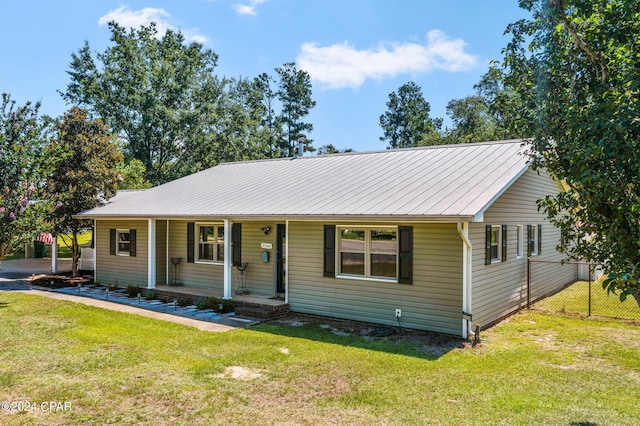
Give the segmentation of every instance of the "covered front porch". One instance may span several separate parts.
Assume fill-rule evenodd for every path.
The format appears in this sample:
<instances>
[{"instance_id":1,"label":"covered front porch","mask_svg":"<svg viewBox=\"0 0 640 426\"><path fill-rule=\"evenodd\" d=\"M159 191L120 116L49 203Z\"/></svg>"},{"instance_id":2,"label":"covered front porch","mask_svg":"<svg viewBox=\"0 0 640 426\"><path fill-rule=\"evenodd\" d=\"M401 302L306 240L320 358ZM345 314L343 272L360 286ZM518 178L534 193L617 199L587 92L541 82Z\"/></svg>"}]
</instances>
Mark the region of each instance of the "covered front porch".
<instances>
[{"instance_id":1,"label":"covered front porch","mask_svg":"<svg viewBox=\"0 0 640 426\"><path fill-rule=\"evenodd\" d=\"M256 298L262 301L278 296L288 303L287 262L287 224L267 221L245 221L226 219L158 219L120 218L95 221L96 235L96 282L121 286L135 285L151 290L156 289L181 294L205 297L216 297L228 300L244 299L249 300Z\"/></svg>"}]
</instances>

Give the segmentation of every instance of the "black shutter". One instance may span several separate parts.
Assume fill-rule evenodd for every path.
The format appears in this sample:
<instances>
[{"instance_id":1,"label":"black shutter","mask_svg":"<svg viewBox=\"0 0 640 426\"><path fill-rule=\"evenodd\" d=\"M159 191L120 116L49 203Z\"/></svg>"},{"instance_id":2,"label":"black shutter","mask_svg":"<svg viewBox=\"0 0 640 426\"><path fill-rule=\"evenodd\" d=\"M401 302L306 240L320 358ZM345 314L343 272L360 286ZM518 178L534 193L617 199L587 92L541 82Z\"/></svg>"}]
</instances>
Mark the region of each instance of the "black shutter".
<instances>
[{"instance_id":1,"label":"black shutter","mask_svg":"<svg viewBox=\"0 0 640 426\"><path fill-rule=\"evenodd\" d=\"M110 229L110 255L116 255L116 229Z\"/></svg>"},{"instance_id":2,"label":"black shutter","mask_svg":"<svg viewBox=\"0 0 640 426\"><path fill-rule=\"evenodd\" d=\"M130 236L130 249L129 254L132 258L136 256L136 230L131 228L129 232Z\"/></svg>"},{"instance_id":3,"label":"black shutter","mask_svg":"<svg viewBox=\"0 0 640 426\"><path fill-rule=\"evenodd\" d=\"M536 254L540 255L541 254L542 242L542 235L541 224L538 224L538 253Z\"/></svg>"},{"instance_id":4,"label":"black shutter","mask_svg":"<svg viewBox=\"0 0 640 426\"><path fill-rule=\"evenodd\" d=\"M232 266L242 266L241 246L242 234L242 223L233 223L231 230L231 248Z\"/></svg>"},{"instance_id":5,"label":"black shutter","mask_svg":"<svg viewBox=\"0 0 640 426\"><path fill-rule=\"evenodd\" d=\"M529 258L532 254L533 250L533 244L532 227L531 225L527 225L527 255Z\"/></svg>"},{"instance_id":6,"label":"black shutter","mask_svg":"<svg viewBox=\"0 0 640 426\"><path fill-rule=\"evenodd\" d=\"M335 277L336 273L335 269L336 263L335 253L336 237L336 229L335 225L324 225L324 258L323 275L326 277Z\"/></svg>"},{"instance_id":7,"label":"black shutter","mask_svg":"<svg viewBox=\"0 0 640 426\"><path fill-rule=\"evenodd\" d=\"M194 254L195 246L195 222L188 222L187 225L187 262L193 263L195 260L195 252Z\"/></svg>"},{"instance_id":8,"label":"black shutter","mask_svg":"<svg viewBox=\"0 0 640 426\"><path fill-rule=\"evenodd\" d=\"M502 260L504 263L507 259L507 242L508 244L507 235L507 225L502 225L502 243L501 241L502 247Z\"/></svg>"},{"instance_id":9,"label":"black shutter","mask_svg":"<svg viewBox=\"0 0 640 426\"><path fill-rule=\"evenodd\" d=\"M486 225L485 232L485 265L487 265L491 264L491 236L492 226L490 225Z\"/></svg>"},{"instance_id":10,"label":"black shutter","mask_svg":"<svg viewBox=\"0 0 640 426\"><path fill-rule=\"evenodd\" d=\"M412 262L413 240L413 228L410 226L399 226L398 229L399 251L398 280L399 283L406 284L412 284Z\"/></svg>"}]
</instances>

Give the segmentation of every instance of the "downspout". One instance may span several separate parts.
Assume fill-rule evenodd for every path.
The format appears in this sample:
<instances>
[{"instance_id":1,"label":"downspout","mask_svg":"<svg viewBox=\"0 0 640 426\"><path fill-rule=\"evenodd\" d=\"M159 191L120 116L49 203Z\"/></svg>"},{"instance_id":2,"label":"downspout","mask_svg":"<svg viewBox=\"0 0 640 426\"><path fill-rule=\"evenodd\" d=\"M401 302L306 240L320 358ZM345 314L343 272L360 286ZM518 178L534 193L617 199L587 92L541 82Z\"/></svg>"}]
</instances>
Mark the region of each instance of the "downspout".
<instances>
[{"instance_id":1,"label":"downspout","mask_svg":"<svg viewBox=\"0 0 640 426\"><path fill-rule=\"evenodd\" d=\"M457 222L457 230L463 242L463 283L462 306L462 313L463 317L462 322L462 337L467 338L471 327L470 323L472 319L472 245L469 239L469 222Z\"/></svg>"}]
</instances>

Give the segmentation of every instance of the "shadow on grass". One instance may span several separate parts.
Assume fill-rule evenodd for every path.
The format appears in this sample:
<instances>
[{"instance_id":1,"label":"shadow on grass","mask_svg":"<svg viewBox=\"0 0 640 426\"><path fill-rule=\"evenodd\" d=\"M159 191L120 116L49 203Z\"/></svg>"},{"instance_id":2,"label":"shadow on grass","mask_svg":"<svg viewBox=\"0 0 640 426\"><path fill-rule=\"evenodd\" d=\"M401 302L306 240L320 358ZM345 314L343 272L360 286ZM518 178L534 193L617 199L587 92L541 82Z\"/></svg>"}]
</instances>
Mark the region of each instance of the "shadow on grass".
<instances>
[{"instance_id":1,"label":"shadow on grass","mask_svg":"<svg viewBox=\"0 0 640 426\"><path fill-rule=\"evenodd\" d=\"M333 344L413 357L430 360L435 360L456 349L471 347L462 338L431 332L395 327L384 326L345 320L330 319L294 314L283 318L262 323L251 327L252 330L283 336L305 339L323 343ZM376 336L380 334L389 334L385 336Z\"/></svg>"},{"instance_id":2,"label":"shadow on grass","mask_svg":"<svg viewBox=\"0 0 640 426\"><path fill-rule=\"evenodd\" d=\"M571 422L570 425L573 426L597 426L597 423L591 422Z\"/></svg>"}]
</instances>

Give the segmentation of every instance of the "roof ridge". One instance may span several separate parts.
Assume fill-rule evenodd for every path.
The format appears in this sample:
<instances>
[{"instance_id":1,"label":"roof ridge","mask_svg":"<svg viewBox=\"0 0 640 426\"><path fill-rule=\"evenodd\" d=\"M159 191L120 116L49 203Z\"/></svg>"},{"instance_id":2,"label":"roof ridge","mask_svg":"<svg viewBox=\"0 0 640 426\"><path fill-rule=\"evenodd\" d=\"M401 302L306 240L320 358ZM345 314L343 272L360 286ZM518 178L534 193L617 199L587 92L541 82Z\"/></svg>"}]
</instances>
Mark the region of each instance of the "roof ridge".
<instances>
[{"instance_id":1,"label":"roof ridge","mask_svg":"<svg viewBox=\"0 0 640 426\"><path fill-rule=\"evenodd\" d=\"M500 144L524 143L525 139L508 139L510 140L489 141L466 143L435 145L398 148L367 151L355 152L345 152L325 154L315 155L310 155L299 157L270 158L234 161L220 163L216 166L266 162L277 161L288 161L320 158L365 155L400 152L429 150L436 149L448 149L464 147L493 145Z\"/></svg>"}]
</instances>

